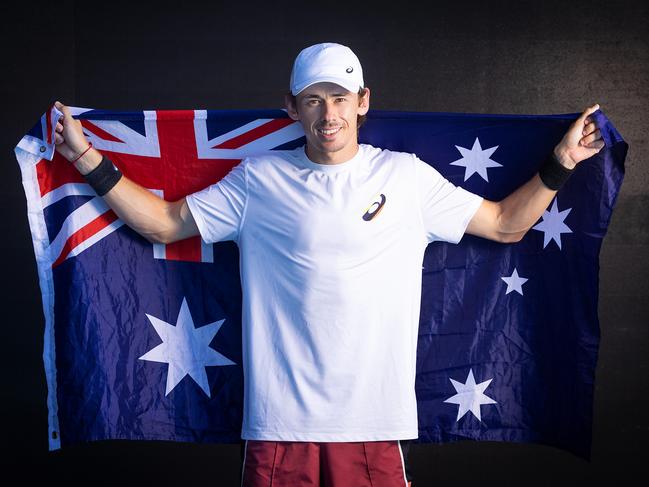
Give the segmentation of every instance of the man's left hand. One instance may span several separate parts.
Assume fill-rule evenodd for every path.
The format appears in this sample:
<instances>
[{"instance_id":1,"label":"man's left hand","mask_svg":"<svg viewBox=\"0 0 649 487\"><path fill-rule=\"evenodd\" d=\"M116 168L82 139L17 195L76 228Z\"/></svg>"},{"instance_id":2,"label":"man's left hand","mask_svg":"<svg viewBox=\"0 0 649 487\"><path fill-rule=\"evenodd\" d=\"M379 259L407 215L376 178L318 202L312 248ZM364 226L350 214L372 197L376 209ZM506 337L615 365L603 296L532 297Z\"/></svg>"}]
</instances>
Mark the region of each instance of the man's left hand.
<instances>
[{"instance_id":1,"label":"man's left hand","mask_svg":"<svg viewBox=\"0 0 649 487\"><path fill-rule=\"evenodd\" d=\"M599 152L606 145L602 139L600 131L595 121L589 116L599 109L599 105L595 104L584 111L579 117L570 127L559 144L554 148L554 154L562 165L568 169L572 169L580 162L591 157Z\"/></svg>"}]
</instances>

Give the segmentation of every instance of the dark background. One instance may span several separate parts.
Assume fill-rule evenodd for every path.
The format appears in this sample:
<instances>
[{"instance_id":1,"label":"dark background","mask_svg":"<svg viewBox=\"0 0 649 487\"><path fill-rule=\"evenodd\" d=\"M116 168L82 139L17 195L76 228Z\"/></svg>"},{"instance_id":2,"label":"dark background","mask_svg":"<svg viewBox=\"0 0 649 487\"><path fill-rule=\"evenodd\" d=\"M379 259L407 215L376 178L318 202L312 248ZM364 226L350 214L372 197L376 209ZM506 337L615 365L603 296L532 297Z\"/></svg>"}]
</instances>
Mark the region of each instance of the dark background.
<instances>
[{"instance_id":1,"label":"dark background","mask_svg":"<svg viewBox=\"0 0 649 487\"><path fill-rule=\"evenodd\" d=\"M230 3L212 2L64 2L0 6L2 94L0 192L3 198L1 225L3 263L0 332L2 428L0 435L2 464L17 470L22 483L35 478L77 485L208 483L215 486L238 485L239 446L112 441L88 444L47 452L46 386L42 362L44 320L20 174L12 148L55 99L69 105L117 110L168 109L257 109L282 107L292 61L300 49L316 42L333 41L351 46L361 59L375 109L417 111L531 114L572 113L597 101L630 145L626 177L601 254L600 293L601 342L595 389L592 458L589 462L557 449L541 445L474 442L440 445L414 445L411 456L417 485L582 485L597 480L648 482L649 442L649 236L648 221L647 114L649 106L649 3L641 1L535 2L478 2L366 4L328 1L310 6L303 2Z\"/></svg>"}]
</instances>

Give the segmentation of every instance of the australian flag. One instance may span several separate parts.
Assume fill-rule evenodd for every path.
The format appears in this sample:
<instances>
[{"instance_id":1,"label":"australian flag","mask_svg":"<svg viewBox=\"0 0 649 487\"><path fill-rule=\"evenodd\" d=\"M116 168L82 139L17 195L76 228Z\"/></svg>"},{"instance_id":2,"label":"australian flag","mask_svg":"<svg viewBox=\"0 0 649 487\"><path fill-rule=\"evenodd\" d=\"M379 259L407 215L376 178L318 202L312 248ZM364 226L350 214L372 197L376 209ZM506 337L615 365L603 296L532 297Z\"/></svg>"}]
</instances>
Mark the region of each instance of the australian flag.
<instances>
[{"instance_id":1,"label":"australian flag","mask_svg":"<svg viewBox=\"0 0 649 487\"><path fill-rule=\"evenodd\" d=\"M126 226L54 147L54 128L61 113L52 106L14 148L22 173L45 316L44 363L47 377L50 449L85 441L112 439L145 439L199 442L239 442L243 404L241 332L241 291L236 244L230 242L208 245L198 237L167 245L150 243ZM423 285L416 376L420 443L471 440L530 442L552 445L588 458L590 450L594 380L599 343L598 290L599 253L622 182L627 145L605 114L594 113L607 147L580 165L535 225L518 244L502 244L467 235L456 245L436 242L428 246L422 266ZM176 200L220 179L247 155L294 149L306 142L301 127L281 110L251 111L167 110L116 112L71 107L90 142L116 164L125 175L166 200ZM524 116L388 112L372 111L360 132L361 142L384 148L415 153L453 183L492 200L500 200L531 178L578 115Z\"/></svg>"}]
</instances>

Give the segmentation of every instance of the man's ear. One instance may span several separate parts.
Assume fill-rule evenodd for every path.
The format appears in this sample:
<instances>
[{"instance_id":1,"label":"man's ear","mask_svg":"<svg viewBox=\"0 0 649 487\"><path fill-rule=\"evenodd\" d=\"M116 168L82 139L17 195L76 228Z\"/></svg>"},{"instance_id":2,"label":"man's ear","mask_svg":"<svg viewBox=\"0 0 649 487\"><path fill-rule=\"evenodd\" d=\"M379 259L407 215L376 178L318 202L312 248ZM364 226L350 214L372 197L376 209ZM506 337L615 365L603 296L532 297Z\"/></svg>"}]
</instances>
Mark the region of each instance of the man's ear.
<instances>
[{"instance_id":1,"label":"man's ear","mask_svg":"<svg viewBox=\"0 0 649 487\"><path fill-rule=\"evenodd\" d=\"M370 103L370 89L366 87L364 96L359 98L359 106L358 115L366 115L369 109Z\"/></svg>"},{"instance_id":2,"label":"man's ear","mask_svg":"<svg viewBox=\"0 0 649 487\"><path fill-rule=\"evenodd\" d=\"M300 120L299 119L299 115L297 111L296 101L296 97L286 93L285 98L285 104L287 112L290 118L296 121Z\"/></svg>"}]
</instances>

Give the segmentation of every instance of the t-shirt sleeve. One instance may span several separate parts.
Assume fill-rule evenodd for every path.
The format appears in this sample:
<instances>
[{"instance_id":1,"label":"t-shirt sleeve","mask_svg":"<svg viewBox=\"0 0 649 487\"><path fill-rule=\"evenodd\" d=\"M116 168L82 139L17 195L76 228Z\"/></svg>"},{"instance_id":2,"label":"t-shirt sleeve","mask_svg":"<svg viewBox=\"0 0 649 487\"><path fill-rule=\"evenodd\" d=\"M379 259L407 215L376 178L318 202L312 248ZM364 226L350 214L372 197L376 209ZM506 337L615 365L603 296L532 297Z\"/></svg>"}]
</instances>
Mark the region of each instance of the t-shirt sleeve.
<instances>
[{"instance_id":1,"label":"t-shirt sleeve","mask_svg":"<svg viewBox=\"0 0 649 487\"><path fill-rule=\"evenodd\" d=\"M453 184L443 177L439 172L429 165L415 157L415 166L416 182L422 217L426 237L429 242L438 241L445 241L458 244L464 234L469 223L483 201L482 197Z\"/></svg>"},{"instance_id":2,"label":"t-shirt sleeve","mask_svg":"<svg viewBox=\"0 0 649 487\"><path fill-rule=\"evenodd\" d=\"M195 220L202 238L207 243L230 240L237 240L244 216L247 199L247 159L235 166L222 180L202 190L187 196L186 200L191 213Z\"/></svg>"}]
</instances>

